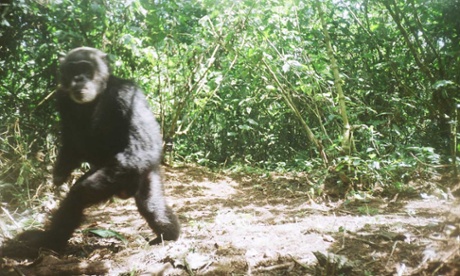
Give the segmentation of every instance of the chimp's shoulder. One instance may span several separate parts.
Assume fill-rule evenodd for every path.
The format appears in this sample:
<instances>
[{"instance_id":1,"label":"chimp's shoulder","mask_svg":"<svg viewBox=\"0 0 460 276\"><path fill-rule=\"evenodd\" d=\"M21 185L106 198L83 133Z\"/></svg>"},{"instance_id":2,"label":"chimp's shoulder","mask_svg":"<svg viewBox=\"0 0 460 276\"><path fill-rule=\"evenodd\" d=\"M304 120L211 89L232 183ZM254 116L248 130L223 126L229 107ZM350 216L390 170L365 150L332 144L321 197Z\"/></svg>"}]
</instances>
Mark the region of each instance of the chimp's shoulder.
<instances>
[{"instance_id":1,"label":"chimp's shoulder","mask_svg":"<svg viewBox=\"0 0 460 276\"><path fill-rule=\"evenodd\" d=\"M101 98L102 101L111 101L115 100L118 104L125 105L132 105L133 102L137 102L138 99L144 97L142 91L135 82L130 80L124 79L114 76L110 76L108 81L106 90Z\"/></svg>"},{"instance_id":2,"label":"chimp's shoulder","mask_svg":"<svg viewBox=\"0 0 460 276\"><path fill-rule=\"evenodd\" d=\"M110 89L132 89L136 90L138 89L137 85L134 81L121 78L111 75L107 83L107 88Z\"/></svg>"}]
</instances>

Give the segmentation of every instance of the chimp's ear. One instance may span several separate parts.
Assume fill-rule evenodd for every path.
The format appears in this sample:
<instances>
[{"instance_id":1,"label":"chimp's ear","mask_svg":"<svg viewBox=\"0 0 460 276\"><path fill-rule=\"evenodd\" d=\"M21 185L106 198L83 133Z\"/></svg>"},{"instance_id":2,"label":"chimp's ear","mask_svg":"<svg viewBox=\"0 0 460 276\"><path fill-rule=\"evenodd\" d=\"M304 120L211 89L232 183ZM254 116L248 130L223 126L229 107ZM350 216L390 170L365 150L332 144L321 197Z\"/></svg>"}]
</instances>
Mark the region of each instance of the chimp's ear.
<instances>
[{"instance_id":1,"label":"chimp's ear","mask_svg":"<svg viewBox=\"0 0 460 276\"><path fill-rule=\"evenodd\" d=\"M66 56L67 55L61 52L58 53L59 58L58 59L60 64L62 65L65 59Z\"/></svg>"},{"instance_id":2,"label":"chimp's ear","mask_svg":"<svg viewBox=\"0 0 460 276\"><path fill-rule=\"evenodd\" d=\"M101 59L108 65L109 63L109 58L108 54L101 51L99 51L98 56Z\"/></svg>"}]
</instances>

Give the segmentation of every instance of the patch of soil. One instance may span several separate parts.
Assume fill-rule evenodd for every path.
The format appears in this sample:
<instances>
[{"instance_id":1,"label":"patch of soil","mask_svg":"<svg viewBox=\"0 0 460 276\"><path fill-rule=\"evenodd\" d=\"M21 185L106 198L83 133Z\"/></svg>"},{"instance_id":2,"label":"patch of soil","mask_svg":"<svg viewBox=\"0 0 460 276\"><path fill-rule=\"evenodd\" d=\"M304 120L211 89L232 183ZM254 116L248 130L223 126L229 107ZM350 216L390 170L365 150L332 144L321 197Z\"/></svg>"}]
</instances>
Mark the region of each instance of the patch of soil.
<instances>
[{"instance_id":1,"label":"patch of soil","mask_svg":"<svg viewBox=\"0 0 460 276\"><path fill-rule=\"evenodd\" d=\"M165 185L168 202L179 215L182 226L182 234L178 241L150 247L146 241L154 237L152 232L138 213L133 200L115 200L86 210L87 221L73 237L65 255L57 256L44 252L36 262L13 260L3 256L0 272L16 275L40 275L39 268L64 265L63 269L84 264L104 273L84 272L88 274L130 275L347 275L458 275L460 264L459 240L460 232L460 207L457 200L428 196L413 200L361 197L335 202L310 198L308 192L312 185L305 175L277 175L259 176L214 174L203 168L187 168L165 169ZM104 238L93 234L86 229L103 229L120 235L109 235Z\"/></svg>"}]
</instances>

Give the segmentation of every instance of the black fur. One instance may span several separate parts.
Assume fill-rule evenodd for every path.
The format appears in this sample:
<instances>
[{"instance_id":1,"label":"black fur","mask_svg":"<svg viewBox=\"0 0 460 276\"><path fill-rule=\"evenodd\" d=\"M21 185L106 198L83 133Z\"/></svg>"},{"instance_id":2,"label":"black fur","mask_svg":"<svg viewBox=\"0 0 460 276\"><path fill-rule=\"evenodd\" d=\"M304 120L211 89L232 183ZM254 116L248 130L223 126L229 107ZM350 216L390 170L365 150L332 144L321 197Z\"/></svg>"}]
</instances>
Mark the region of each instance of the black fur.
<instances>
[{"instance_id":1,"label":"black fur","mask_svg":"<svg viewBox=\"0 0 460 276\"><path fill-rule=\"evenodd\" d=\"M106 81L95 80L96 86L105 88L97 92L97 97L89 102L79 103L68 95L73 92L84 93L77 90L87 83L71 88L69 82L63 83L57 92L57 107L61 118L62 144L53 173L54 185L60 185L68 178L72 171L80 166L82 162L89 162L92 168L72 186L67 196L53 216L48 230L42 232L38 231L26 232L19 236L32 248L46 247L58 251L64 249L69 239L82 222L84 208L102 202L116 195L125 198L134 196L139 212L146 220L158 237L150 242L154 244L166 240L175 240L179 237L180 227L178 220L171 208L167 206L164 197L159 165L161 160L162 142L159 125L155 119L142 92L133 82L121 79L110 75ZM91 53L98 50L90 48L81 48L80 56L84 59L94 59L95 69L93 80L98 78L99 67L107 66L106 61ZM69 70L69 60L79 60L70 54L62 62L66 70L62 73L72 72L72 66ZM73 76L62 76L68 79Z\"/></svg>"}]
</instances>

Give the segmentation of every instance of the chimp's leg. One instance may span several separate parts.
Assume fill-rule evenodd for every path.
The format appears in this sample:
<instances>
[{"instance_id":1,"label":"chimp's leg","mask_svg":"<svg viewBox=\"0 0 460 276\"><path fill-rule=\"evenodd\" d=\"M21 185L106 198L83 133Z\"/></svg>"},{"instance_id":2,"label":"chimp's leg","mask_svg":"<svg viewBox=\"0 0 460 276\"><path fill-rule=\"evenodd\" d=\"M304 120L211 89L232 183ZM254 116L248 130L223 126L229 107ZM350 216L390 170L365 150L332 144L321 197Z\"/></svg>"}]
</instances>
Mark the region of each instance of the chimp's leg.
<instances>
[{"instance_id":1,"label":"chimp's leg","mask_svg":"<svg viewBox=\"0 0 460 276\"><path fill-rule=\"evenodd\" d=\"M135 196L137 206L140 213L146 220L148 224L157 235L155 239L149 242L151 244L156 244L160 243L164 240L177 240L180 233L180 224L173 210L167 205L163 195L163 187L159 170L156 168L142 176L139 189Z\"/></svg>"},{"instance_id":2,"label":"chimp's leg","mask_svg":"<svg viewBox=\"0 0 460 276\"><path fill-rule=\"evenodd\" d=\"M90 206L104 201L108 199L119 192L124 181L132 175L128 174L121 174L117 173L111 168L100 168L102 169L91 170L78 180L72 187L66 197L61 203L59 208L54 214L51 221L50 228L43 233L44 237L39 240L36 247L46 247L58 251L63 250L75 230L82 222L84 209ZM138 181L138 177L130 180L133 181Z\"/></svg>"}]
</instances>

